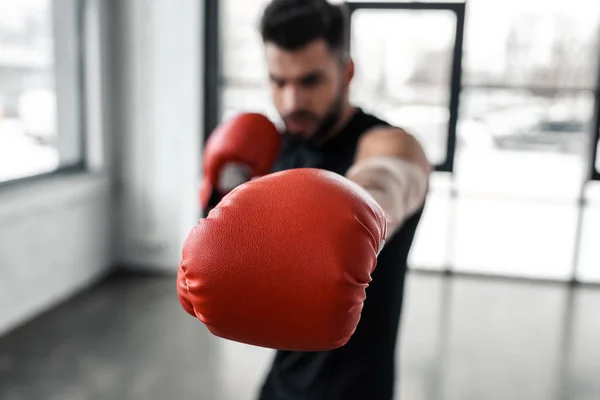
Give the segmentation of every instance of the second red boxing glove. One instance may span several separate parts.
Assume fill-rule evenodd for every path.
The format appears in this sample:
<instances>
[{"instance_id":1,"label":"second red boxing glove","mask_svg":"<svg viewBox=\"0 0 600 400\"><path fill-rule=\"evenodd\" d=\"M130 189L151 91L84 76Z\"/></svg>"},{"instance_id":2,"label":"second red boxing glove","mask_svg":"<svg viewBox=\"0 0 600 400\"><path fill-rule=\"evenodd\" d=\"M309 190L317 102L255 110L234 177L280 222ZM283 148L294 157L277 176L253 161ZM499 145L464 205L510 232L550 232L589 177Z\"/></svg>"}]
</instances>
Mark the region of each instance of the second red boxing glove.
<instances>
[{"instance_id":1,"label":"second red boxing glove","mask_svg":"<svg viewBox=\"0 0 600 400\"><path fill-rule=\"evenodd\" d=\"M216 204L211 204L211 197L214 203L236 186L246 181L269 173L278 156L281 144L281 136L274 124L264 115L256 113L244 113L234 117L220 125L210 136L205 146L203 162L204 176L200 191L201 207L205 210Z\"/></svg>"}]
</instances>

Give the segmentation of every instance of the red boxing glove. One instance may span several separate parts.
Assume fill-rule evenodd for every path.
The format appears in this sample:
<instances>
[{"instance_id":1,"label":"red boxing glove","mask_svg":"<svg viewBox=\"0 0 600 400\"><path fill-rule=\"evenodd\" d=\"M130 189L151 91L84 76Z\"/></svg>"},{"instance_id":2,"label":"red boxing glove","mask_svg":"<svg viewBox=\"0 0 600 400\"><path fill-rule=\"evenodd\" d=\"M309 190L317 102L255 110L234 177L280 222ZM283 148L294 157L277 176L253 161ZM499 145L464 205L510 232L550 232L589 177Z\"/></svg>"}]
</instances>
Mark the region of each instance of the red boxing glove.
<instances>
[{"instance_id":1,"label":"red boxing glove","mask_svg":"<svg viewBox=\"0 0 600 400\"><path fill-rule=\"evenodd\" d=\"M211 198L218 199L238 185L253 178L269 173L278 156L281 144L281 136L274 124L266 116L256 113L245 113L237 116L219 126L210 136L205 146L203 163L204 167L204 177L200 191L201 208L204 210L216 204L211 204Z\"/></svg>"},{"instance_id":2,"label":"red boxing glove","mask_svg":"<svg viewBox=\"0 0 600 400\"><path fill-rule=\"evenodd\" d=\"M317 169L293 169L271 174L239 186L225 197L190 233L184 245L181 264L178 273L178 293L181 304L186 311L201 320L214 335L247 344L282 350L319 351L337 348L347 343L358 324L367 288L385 237L386 223L384 212L365 190L340 175Z\"/></svg>"}]
</instances>

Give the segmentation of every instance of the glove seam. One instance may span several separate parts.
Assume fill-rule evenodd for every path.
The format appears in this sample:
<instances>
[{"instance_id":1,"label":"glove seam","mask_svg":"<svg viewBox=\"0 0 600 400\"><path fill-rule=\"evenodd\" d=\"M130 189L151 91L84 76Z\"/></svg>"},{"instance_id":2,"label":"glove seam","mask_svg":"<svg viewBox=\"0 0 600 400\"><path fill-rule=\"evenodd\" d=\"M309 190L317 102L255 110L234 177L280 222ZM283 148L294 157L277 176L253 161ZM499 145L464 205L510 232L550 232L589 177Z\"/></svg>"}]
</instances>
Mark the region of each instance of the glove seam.
<instances>
[{"instance_id":1,"label":"glove seam","mask_svg":"<svg viewBox=\"0 0 600 400\"><path fill-rule=\"evenodd\" d=\"M195 316L197 317L198 315L197 311L192 301L191 300L191 295L189 287L189 281L187 277L187 269L185 266L181 266L181 268L185 282L186 298L187 303L191 306L191 308L193 311Z\"/></svg>"}]
</instances>

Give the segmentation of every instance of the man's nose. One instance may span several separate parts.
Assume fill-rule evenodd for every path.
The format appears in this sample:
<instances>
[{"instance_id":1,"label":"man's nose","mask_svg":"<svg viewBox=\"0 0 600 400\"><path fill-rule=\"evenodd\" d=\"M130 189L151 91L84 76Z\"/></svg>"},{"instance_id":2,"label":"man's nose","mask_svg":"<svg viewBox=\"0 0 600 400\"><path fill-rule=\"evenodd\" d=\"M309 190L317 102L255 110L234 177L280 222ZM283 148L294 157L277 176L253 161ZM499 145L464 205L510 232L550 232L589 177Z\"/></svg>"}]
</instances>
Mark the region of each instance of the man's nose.
<instances>
[{"instance_id":1,"label":"man's nose","mask_svg":"<svg viewBox=\"0 0 600 400\"><path fill-rule=\"evenodd\" d=\"M284 89L284 108L288 113L307 108L306 107L306 97L301 89L294 85L290 85Z\"/></svg>"}]
</instances>

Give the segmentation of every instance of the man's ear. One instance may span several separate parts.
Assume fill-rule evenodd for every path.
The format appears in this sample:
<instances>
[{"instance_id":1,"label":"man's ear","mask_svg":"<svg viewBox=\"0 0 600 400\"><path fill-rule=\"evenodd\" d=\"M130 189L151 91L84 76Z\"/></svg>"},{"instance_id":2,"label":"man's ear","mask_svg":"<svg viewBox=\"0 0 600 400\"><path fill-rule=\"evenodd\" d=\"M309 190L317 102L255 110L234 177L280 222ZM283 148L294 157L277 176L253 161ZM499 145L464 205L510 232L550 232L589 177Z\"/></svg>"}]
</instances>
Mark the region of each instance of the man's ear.
<instances>
[{"instance_id":1,"label":"man's ear","mask_svg":"<svg viewBox=\"0 0 600 400\"><path fill-rule=\"evenodd\" d=\"M345 62L346 64L345 68L346 74L346 82L345 82L347 86L350 85L355 73L355 65L351 57L348 56L348 57Z\"/></svg>"}]
</instances>

